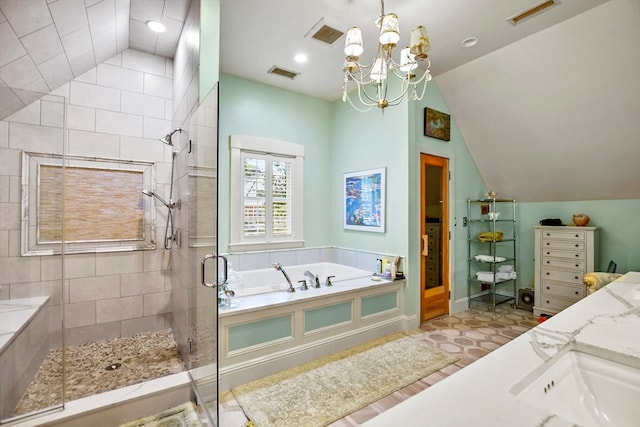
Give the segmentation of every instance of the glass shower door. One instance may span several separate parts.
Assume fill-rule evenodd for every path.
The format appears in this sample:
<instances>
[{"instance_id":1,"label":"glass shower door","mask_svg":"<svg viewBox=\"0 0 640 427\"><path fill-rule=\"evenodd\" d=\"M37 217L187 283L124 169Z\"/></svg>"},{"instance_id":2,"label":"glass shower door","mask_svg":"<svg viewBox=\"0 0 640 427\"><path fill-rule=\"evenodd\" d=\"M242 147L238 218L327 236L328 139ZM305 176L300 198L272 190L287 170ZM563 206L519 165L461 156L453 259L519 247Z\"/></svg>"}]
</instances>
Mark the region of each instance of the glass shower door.
<instances>
[{"instance_id":1,"label":"glass shower door","mask_svg":"<svg viewBox=\"0 0 640 427\"><path fill-rule=\"evenodd\" d=\"M191 291L189 297L190 314L189 371L193 381L198 402L209 414L212 422L217 426L218 390L217 338L217 244L217 216L218 108L218 85L216 85L194 113L189 124L189 143L188 184L189 188L188 233L190 280Z\"/></svg>"}]
</instances>

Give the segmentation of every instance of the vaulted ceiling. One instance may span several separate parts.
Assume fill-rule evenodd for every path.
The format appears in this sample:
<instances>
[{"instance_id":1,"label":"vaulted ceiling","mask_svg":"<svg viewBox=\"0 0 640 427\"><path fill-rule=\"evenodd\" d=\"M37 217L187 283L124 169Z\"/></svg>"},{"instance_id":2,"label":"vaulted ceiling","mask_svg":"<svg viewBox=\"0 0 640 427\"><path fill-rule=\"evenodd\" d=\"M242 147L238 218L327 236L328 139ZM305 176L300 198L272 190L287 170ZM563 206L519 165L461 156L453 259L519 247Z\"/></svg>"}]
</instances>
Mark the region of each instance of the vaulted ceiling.
<instances>
[{"instance_id":1,"label":"vaulted ceiling","mask_svg":"<svg viewBox=\"0 0 640 427\"><path fill-rule=\"evenodd\" d=\"M640 38L640 0L555 0L555 5L513 26L506 18L543 2L535 0L386 0L385 11L398 13L404 39L412 27L425 24L431 39L432 74L488 187L521 200L538 201L640 198L640 82L640 50L635 45ZM172 58L191 0L0 0L0 119L7 116L124 49L131 48ZM376 43L374 21L381 11L378 0L221 0L221 71L322 99L338 100L342 85L343 38L328 46L309 37L318 26L329 25L343 32L353 24L363 28L365 51L371 53ZM274 65L300 73L293 81L266 73ZM160 35L150 32L145 24L149 19L163 22L168 30ZM463 48L460 42L471 35L480 39L474 48ZM310 61L299 65L292 60L295 53L306 53Z\"/></svg>"}]
</instances>

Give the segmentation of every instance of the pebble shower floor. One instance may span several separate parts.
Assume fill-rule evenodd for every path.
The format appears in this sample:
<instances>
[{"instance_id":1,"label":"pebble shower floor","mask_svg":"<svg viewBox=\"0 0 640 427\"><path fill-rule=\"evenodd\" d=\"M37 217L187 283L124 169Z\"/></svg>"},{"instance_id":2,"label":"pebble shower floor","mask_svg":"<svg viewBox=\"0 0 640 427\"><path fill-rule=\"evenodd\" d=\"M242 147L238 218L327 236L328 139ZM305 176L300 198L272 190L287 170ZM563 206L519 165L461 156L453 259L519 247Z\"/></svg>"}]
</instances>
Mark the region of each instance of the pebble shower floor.
<instances>
[{"instance_id":1,"label":"pebble shower floor","mask_svg":"<svg viewBox=\"0 0 640 427\"><path fill-rule=\"evenodd\" d=\"M184 365L170 329L156 332L138 334L134 336L90 343L68 347L65 354L66 374L66 400L69 401L143 382L149 380L184 371ZM16 416L62 403L62 349L51 350L16 408Z\"/></svg>"}]
</instances>

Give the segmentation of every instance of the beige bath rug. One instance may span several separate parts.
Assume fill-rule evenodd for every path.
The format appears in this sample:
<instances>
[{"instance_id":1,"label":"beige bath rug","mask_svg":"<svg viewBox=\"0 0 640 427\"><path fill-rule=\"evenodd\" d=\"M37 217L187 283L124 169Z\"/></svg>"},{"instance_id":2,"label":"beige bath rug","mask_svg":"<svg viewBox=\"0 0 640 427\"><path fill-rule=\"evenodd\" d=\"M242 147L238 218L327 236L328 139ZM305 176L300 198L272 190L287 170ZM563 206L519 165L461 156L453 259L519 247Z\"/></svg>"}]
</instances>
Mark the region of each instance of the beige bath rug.
<instances>
[{"instance_id":1,"label":"beige bath rug","mask_svg":"<svg viewBox=\"0 0 640 427\"><path fill-rule=\"evenodd\" d=\"M255 423L255 427L288 426L322 427L337 420L431 374L454 362L458 359L433 347L416 337L400 332L281 372L232 389L233 393L248 418Z\"/></svg>"}]
</instances>

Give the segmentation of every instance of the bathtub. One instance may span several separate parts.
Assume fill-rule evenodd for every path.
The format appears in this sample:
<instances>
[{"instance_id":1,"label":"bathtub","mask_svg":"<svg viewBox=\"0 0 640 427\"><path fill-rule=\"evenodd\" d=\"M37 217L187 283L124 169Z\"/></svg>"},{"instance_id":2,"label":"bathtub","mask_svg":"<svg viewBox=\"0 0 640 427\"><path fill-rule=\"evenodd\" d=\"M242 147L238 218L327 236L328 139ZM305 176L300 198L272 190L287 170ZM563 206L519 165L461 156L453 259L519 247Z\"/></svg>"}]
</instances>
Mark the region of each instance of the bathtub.
<instances>
[{"instance_id":1,"label":"bathtub","mask_svg":"<svg viewBox=\"0 0 640 427\"><path fill-rule=\"evenodd\" d=\"M374 277L371 272L339 264L324 262L283 267L289 276L296 292L287 292L289 285L281 272L271 268L239 272L243 283L231 283L230 287L237 295L231 299L232 306L219 308L219 345L220 389L223 390L307 361L410 327L410 319L403 314L405 280L391 280ZM316 289L309 281L307 290L300 290L299 280L305 280L305 270L319 276L321 287ZM327 276L336 276L331 279L333 286L326 287Z\"/></svg>"},{"instance_id":2,"label":"bathtub","mask_svg":"<svg viewBox=\"0 0 640 427\"><path fill-rule=\"evenodd\" d=\"M49 300L49 296L1 300L0 303L0 366L2 367L0 375L0 403L0 419L10 418L22 395L31 382L49 351L49 323L47 308Z\"/></svg>"}]
</instances>

